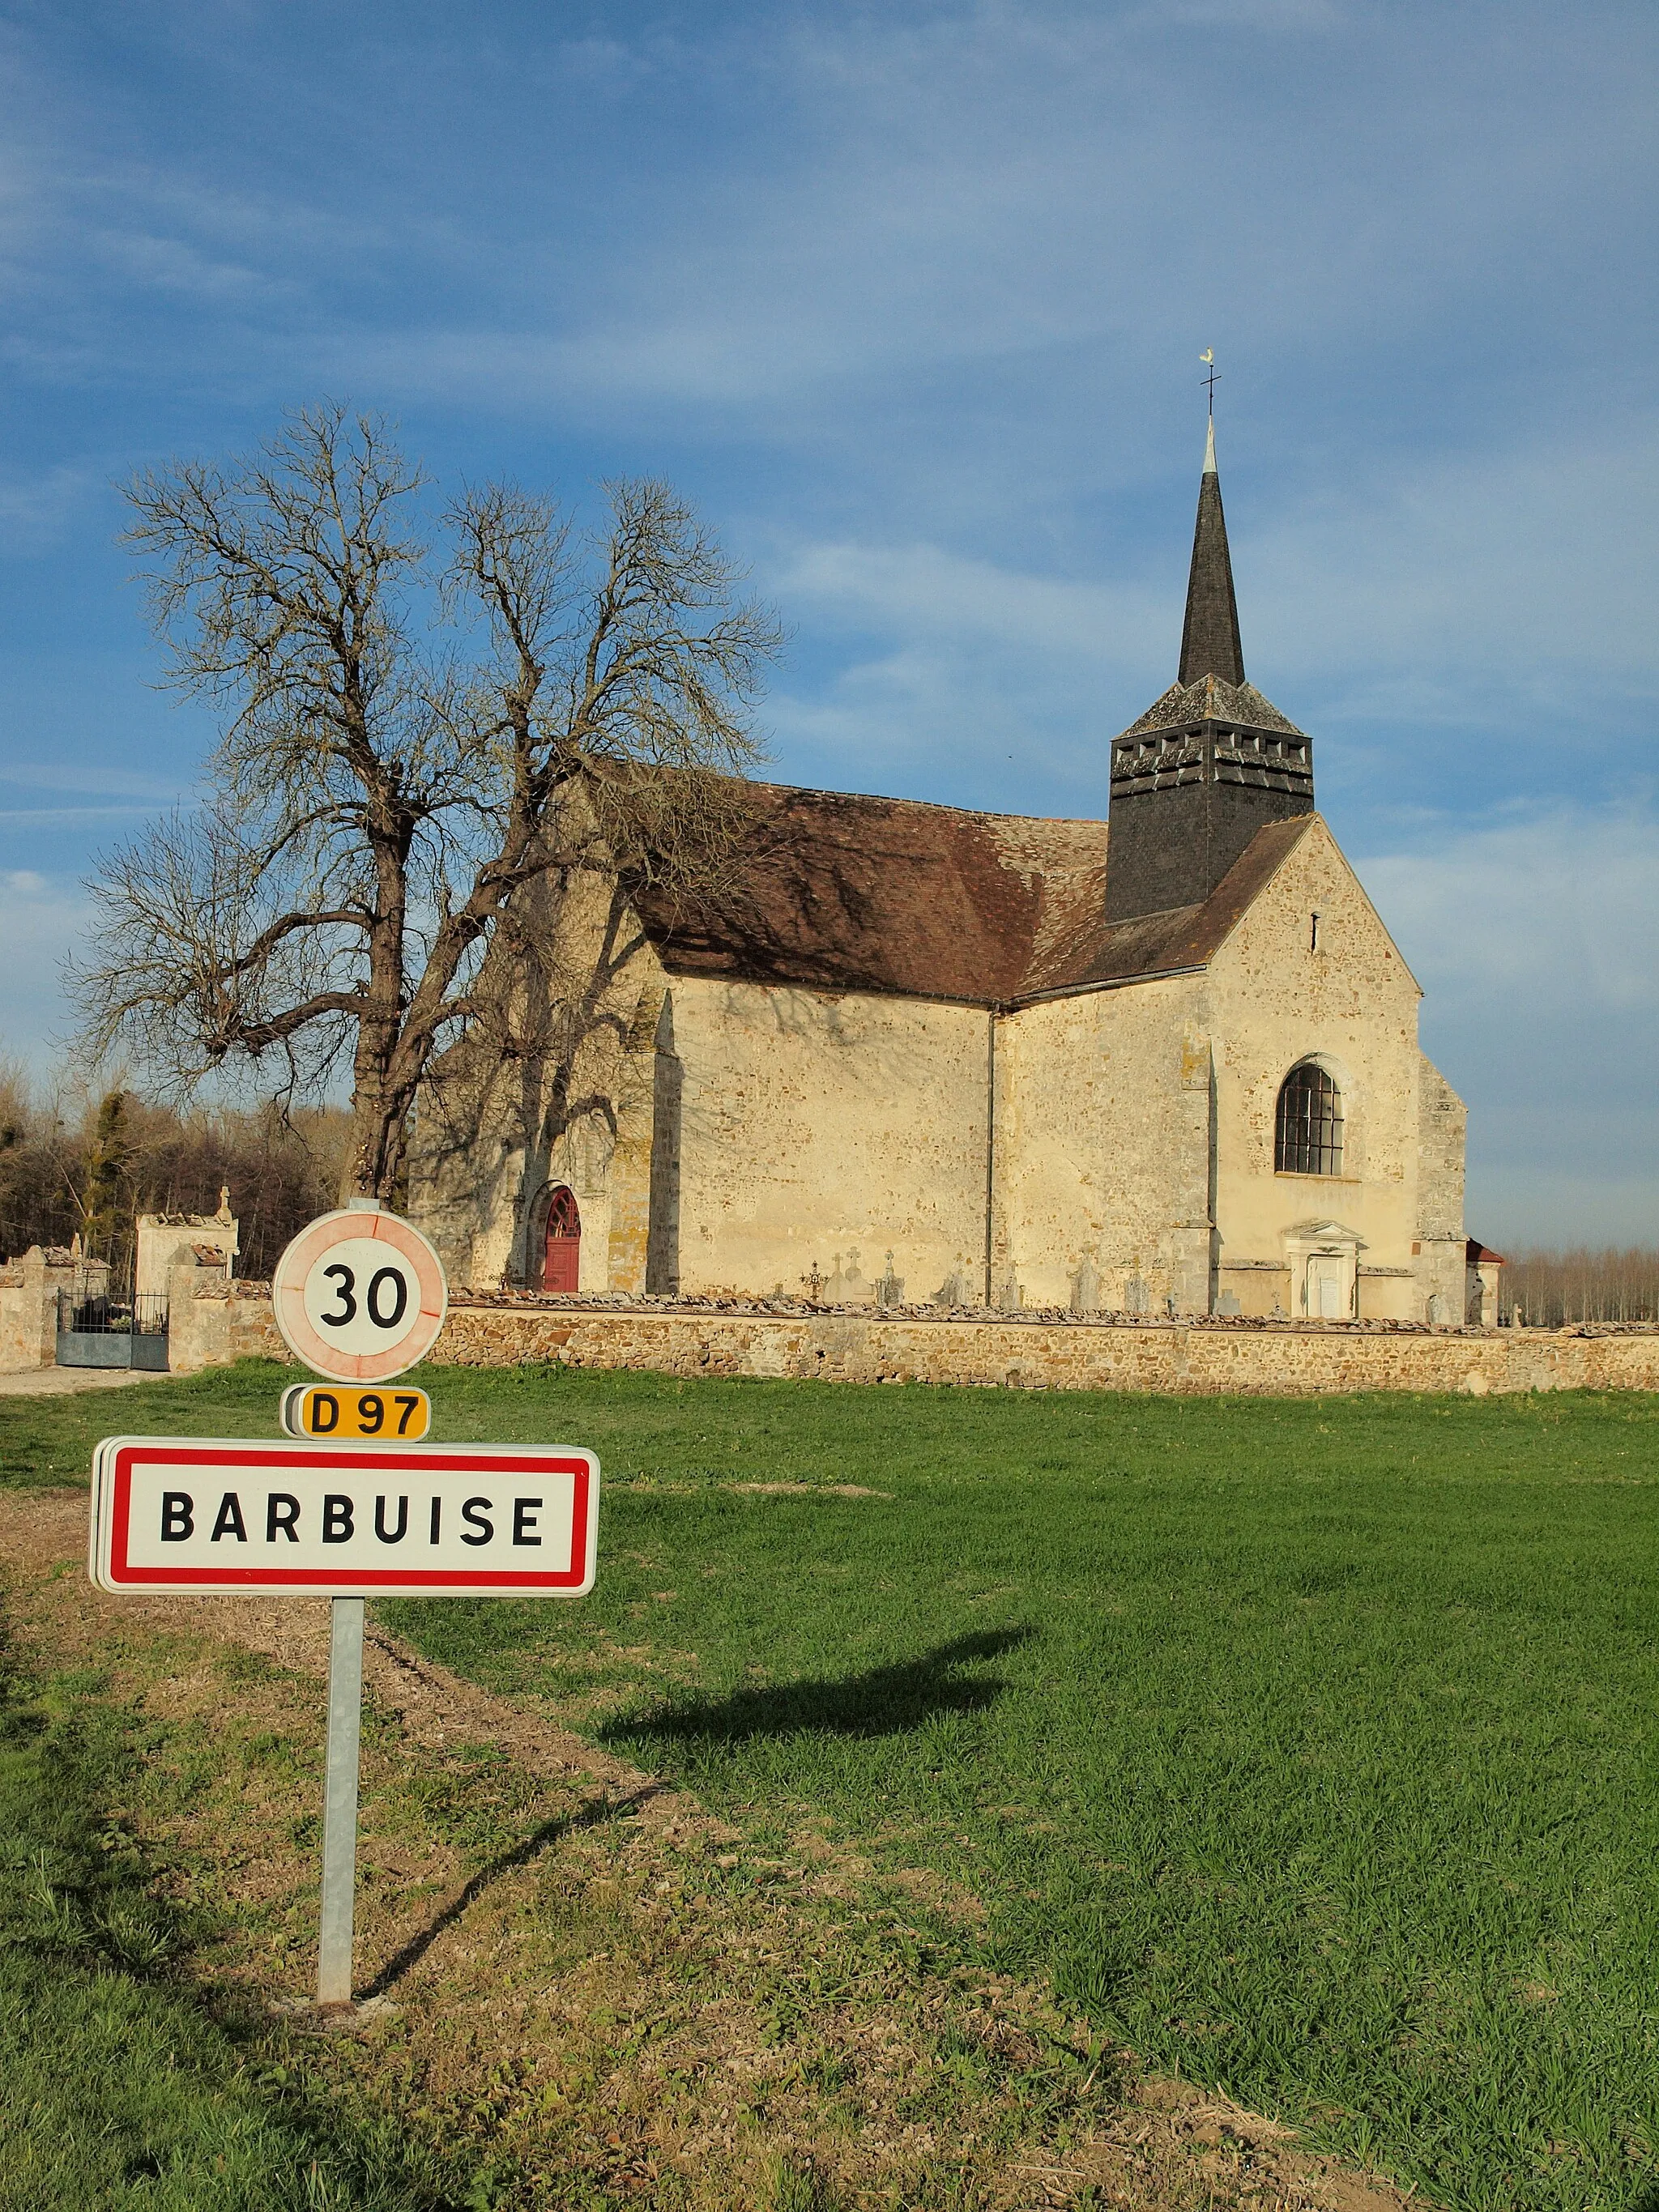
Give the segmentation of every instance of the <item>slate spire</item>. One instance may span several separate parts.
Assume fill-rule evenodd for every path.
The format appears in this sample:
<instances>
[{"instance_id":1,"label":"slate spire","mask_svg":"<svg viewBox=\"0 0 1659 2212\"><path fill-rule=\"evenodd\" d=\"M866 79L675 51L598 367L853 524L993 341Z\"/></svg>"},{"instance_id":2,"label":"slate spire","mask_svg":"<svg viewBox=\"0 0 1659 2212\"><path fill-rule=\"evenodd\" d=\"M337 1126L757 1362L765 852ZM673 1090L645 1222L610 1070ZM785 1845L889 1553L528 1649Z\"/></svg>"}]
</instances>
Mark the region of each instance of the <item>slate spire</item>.
<instances>
[{"instance_id":1,"label":"slate spire","mask_svg":"<svg viewBox=\"0 0 1659 2212\"><path fill-rule=\"evenodd\" d=\"M1112 744L1106 920L1114 922L1197 904L1210 897L1262 828L1314 811L1311 740L1246 681L1212 426L1201 481L1178 680Z\"/></svg>"},{"instance_id":2,"label":"slate spire","mask_svg":"<svg viewBox=\"0 0 1659 2212\"><path fill-rule=\"evenodd\" d=\"M1212 418L1210 422L1198 507L1177 682L1183 687L1212 675L1234 686L1244 683L1241 637L1215 453Z\"/></svg>"}]
</instances>

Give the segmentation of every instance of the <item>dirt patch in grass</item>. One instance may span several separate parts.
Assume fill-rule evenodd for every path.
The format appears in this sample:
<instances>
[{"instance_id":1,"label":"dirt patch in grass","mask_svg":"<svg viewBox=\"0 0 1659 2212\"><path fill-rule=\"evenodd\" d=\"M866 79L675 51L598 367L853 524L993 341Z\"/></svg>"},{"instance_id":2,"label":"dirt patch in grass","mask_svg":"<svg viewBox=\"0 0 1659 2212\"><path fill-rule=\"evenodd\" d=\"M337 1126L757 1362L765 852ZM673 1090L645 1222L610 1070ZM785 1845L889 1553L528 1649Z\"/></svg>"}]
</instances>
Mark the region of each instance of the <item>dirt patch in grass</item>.
<instances>
[{"instance_id":1,"label":"dirt patch in grass","mask_svg":"<svg viewBox=\"0 0 1659 2212\"><path fill-rule=\"evenodd\" d=\"M109 1599L84 1577L84 1492L0 1499L0 1542L21 1626L61 1683L127 1711L143 1756L116 1819L135 1831L201 1936L188 1968L208 1996L232 1984L270 2015L270 2059L397 2123L481 2176L471 2202L505 2211L643 2204L695 2212L1037 2208L1275 2208L1275 2212L1384 2212L1406 2200L1299 2150L1285 2130L1180 2085L1137 2080L1132 2060L1100 2046L1036 1990L972 1969L927 1933L927 1917L972 1920L975 1900L890 1881L805 1826L787 1855L763 1857L691 1799L578 1740L531 1708L484 1693L372 1625L368 1644L358 1951L361 2032L324 2038L303 2028L313 1960L328 1607L322 1602Z\"/></svg>"}]
</instances>

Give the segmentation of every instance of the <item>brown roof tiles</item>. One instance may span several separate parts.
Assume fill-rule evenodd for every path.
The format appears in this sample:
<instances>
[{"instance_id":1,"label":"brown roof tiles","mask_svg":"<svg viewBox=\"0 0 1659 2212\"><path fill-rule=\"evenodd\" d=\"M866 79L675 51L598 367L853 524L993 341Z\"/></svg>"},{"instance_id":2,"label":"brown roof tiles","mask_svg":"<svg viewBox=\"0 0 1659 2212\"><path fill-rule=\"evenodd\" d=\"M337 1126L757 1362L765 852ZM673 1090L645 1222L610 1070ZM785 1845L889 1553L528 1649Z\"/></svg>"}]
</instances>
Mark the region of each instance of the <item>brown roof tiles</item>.
<instances>
[{"instance_id":1,"label":"brown roof tiles","mask_svg":"<svg viewBox=\"0 0 1659 2212\"><path fill-rule=\"evenodd\" d=\"M1203 904L1109 925L1105 921L1106 823L995 815L909 801L760 784L744 792L750 815L741 872L716 890L640 889L635 902L659 958L671 974L999 1005L1139 980L1206 963L1307 827L1310 815L1267 826Z\"/></svg>"}]
</instances>

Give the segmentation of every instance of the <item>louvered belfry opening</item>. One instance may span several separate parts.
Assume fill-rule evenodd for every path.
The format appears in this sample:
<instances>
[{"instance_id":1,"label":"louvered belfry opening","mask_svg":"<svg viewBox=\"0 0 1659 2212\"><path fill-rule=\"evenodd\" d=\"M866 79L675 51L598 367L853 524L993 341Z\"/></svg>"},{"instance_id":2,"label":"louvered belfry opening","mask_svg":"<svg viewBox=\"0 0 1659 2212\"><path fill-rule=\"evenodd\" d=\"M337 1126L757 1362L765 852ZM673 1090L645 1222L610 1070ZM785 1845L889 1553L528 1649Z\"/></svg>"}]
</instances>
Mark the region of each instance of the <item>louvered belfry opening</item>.
<instances>
[{"instance_id":1,"label":"louvered belfry opening","mask_svg":"<svg viewBox=\"0 0 1659 2212\"><path fill-rule=\"evenodd\" d=\"M1278 1172L1299 1175L1340 1176L1342 1170L1343 1114L1340 1089L1331 1074L1316 1062L1300 1062L1286 1077L1279 1093L1274 1164Z\"/></svg>"},{"instance_id":2,"label":"louvered belfry opening","mask_svg":"<svg viewBox=\"0 0 1659 2212\"><path fill-rule=\"evenodd\" d=\"M1111 763L1106 916L1118 921L1196 904L1208 897L1265 824L1314 811L1310 740L1246 680L1231 559L1212 435L1200 484L1177 682L1113 744Z\"/></svg>"}]
</instances>

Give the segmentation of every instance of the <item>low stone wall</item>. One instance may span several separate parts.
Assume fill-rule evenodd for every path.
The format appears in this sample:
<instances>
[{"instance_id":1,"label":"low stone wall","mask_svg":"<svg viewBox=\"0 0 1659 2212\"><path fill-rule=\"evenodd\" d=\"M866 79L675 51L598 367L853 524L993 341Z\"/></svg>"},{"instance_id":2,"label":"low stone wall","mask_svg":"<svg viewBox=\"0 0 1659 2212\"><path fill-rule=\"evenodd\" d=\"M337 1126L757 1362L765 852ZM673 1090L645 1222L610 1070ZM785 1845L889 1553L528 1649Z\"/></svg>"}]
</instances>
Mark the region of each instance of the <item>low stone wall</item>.
<instances>
[{"instance_id":1,"label":"low stone wall","mask_svg":"<svg viewBox=\"0 0 1659 2212\"><path fill-rule=\"evenodd\" d=\"M21 1372L53 1365L57 1356L58 1297L60 1290L72 1290L88 1270L66 1250L36 1246L0 1268L0 1372ZM94 1271L90 1285L98 1290L106 1279L106 1270Z\"/></svg>"},{"instance_id":2,"label":"low stone wall","mask_svg":"<svg viewBox=\"0 0 1659 2212\"><path fill-rule=\"evenodd\" d=\"M223 1267L194 1267L186 1261L175 1263L169 1275L168 1370L184 1374L251 1357L267 1358L291 1363L291 1358L276 1329L268 1285L226 1280Z\"/></svg>"},{"instance_id":3,"label":"low stone wall","mask_svg":"<svg viewBox=\"0 0 1659 2212\"><path fill-rule=\"evenodd\" d=\"M1659 1329L1636 1334L1522 1330L1397 1332L1299 1324L1241 1328L1196 1321L1186 1323L746 1314L678 1310L589 1310L453 1305L435 1358L456 1364L510 1364L544 1358L574 1366L641 1368L684 1375L811 1377L866 1382L896 1381L1195 1395L1293 1395L1374 1390L1496 1393L1567 1389L1659 1389Z\"/></svg>"},{"instance_id":4,"label":"low stone wall","mask_svg":"<svg viewBox=\"0 0 1659 2212\"><path fill-rule=\"evenodd\" d=\"M453 1304L434 1355L435 1364L509 1365L546 1360L574 1367L646 1370L688 1376L813 1378L871 1383L902 1382L1183 1395L1294 1395L1386 1390L1497 1394L1569 1389L1659 1390L1659 1330L1401 1329L1364 1325L1062 1319L730 1310L714 1308L468 1300L463 1293ZM233 1282L214 1276L188 1296L174 1275L170 1365L185 1372L246 1356L289 1358L275 1327L266 1285Z\"/></svg>"}]
</instances>

